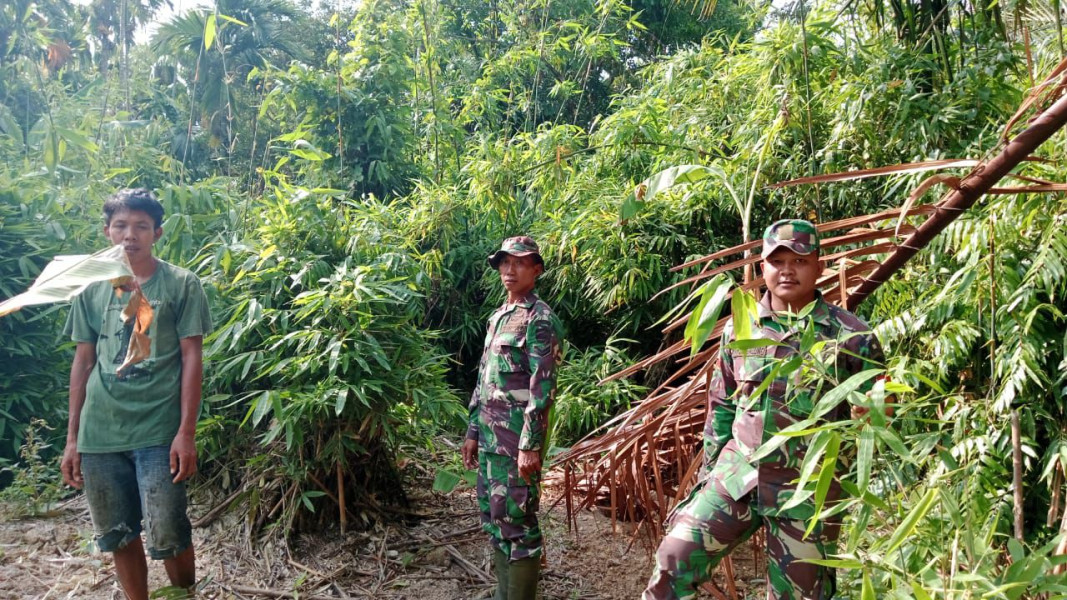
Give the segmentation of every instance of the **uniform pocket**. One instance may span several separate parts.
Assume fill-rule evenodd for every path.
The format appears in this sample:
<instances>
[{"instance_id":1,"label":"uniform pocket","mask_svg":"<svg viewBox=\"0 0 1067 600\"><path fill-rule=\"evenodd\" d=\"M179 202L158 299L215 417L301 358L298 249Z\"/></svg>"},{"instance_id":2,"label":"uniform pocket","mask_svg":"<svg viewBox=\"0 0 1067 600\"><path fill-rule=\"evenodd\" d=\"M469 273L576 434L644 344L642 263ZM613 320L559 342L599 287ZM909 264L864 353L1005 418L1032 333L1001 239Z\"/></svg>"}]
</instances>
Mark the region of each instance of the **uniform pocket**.
<instances>
[{"instance_id":1,"label":"uniform pocket","mask_svg":"<svg viewBox=\"0 0 1067 600\"><path fill-rule=\"evenodd\" d=\"M502 373L513 373L526 372L528 368L526 354L526 342L525 337L513 334L501 334L495 344L495 356L498 371Z\"/></svg>"},{"instance_id":2,"label":"uniform pocket","mask_svg":"<svg viewBox=\"0 0 1067 600\"><path fill-rule=\"evenodd\" d=\"M525 372L526 370L522 356L524 354L522 346L509 346L501 345L499 348L499 368L500 372L509 373Z\"/></svg>"}]
</instances>

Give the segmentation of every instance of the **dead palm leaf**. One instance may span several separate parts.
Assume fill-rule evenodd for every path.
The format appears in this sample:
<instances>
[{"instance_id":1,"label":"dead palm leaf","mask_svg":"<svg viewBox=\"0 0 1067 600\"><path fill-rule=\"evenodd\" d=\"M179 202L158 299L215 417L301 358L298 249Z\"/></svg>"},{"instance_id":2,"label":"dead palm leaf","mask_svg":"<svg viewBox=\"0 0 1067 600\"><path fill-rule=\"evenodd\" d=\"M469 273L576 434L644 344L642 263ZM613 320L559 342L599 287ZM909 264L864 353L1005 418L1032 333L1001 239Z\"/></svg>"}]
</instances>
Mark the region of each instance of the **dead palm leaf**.
<instances>
[{"instance_id":1,"label":"dead palm leaf","mask_svg":"<svg viewBox=\"0 0 1067 600\"><path fill-rule=\"evenodd\" d=\"M0 317L16 311L26 306L56 302L69 301L94 282L132 277L132 272L122 246L115 246L90 255L56 256L45 268L27 291L0 303Z\"/></svg>"}]
</instances>

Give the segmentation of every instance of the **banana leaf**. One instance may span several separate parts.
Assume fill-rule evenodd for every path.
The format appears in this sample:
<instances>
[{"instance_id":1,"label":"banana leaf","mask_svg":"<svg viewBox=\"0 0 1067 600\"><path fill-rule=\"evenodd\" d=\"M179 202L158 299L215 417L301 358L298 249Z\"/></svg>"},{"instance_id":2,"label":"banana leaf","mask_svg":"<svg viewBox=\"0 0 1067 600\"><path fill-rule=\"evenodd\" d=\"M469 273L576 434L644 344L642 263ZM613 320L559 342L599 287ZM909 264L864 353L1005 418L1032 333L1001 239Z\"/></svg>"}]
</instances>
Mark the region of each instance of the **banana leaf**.
<instances>
[{"instance_id":1,"label":"banana leaf","mask_svg":"<svg viewBox=\"0 0 1067 600\"><path fill-rule=\"evenodd\" d=\"M89 285L97 281L118 280L132 277L132 271L122 246L115 246L90 255L68 255L56 256L44 269L29 289L25 292L0 303L0 318L27 306L71 300Z\"/></svg>"}]
</instances>

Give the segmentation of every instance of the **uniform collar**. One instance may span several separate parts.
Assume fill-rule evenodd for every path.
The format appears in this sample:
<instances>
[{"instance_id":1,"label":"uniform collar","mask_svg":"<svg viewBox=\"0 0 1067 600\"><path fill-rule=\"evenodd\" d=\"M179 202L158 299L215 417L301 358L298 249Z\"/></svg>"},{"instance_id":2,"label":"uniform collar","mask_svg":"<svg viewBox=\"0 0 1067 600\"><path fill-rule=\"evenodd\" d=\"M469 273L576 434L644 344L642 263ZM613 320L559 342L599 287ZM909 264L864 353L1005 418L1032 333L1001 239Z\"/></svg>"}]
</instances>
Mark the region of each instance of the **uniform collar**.
<instances>
[{"instance_id":1,"label":"uniform collar","mask_svg":"<svg viewBox=\"0 0 1067 600\"><path fill-rule=\"evenodd\" d=\"M506 301L501 305L501 309L506 309L510 307L521 307L525 309L530 309L540 299L532 290L524 296L522 300L514 304L510 304Z\"/></svg>"},{"instance_id":2,"label":"uniform collar","mask_svg":"<svg viewBox=\"0 0 1067 600\"><path fill-rule=\"evenodd\" d=\"M830 309L819 290L815 290L815 306L811 312L811 316L815 322L824 325L830 325ZM757 306L759 318L761 322L765 319L777 319L777 315L771 307L771 300L769 292L765 292Z\"/></svg>"}]
</instances>

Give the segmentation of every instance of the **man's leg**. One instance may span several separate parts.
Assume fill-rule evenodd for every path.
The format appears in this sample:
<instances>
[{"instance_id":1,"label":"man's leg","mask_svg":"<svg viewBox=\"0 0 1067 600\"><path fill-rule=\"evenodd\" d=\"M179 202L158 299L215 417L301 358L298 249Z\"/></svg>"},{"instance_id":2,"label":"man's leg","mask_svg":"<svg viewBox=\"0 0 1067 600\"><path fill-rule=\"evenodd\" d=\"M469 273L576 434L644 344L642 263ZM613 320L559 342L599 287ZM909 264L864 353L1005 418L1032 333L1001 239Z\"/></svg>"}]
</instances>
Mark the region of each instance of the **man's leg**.
<instances>
[{"instance_id":1,"label":"man's leg","mask_svg":"<svg viewBox=\"0 0 1067 600\"><path fill-rule=\"evenodd\" d=\"M147 564L140 536L142 512L134 462L128 453L113 453L93 454L82 454L82 472L84 479L84 487L94 528L97 547L102 551L113 553L117 578L127 596L132 600L142 600L148 598L147 577Z\"/></svg>"},{"instance_id":2,"label":"man's leg","mask_svg":"<svg viewBox=\"0 0 1067 600\"><path fill-rule=\"evenodd\" d=\"M190 589L194 587L196 583L195 564L195 555L193 546L191 544L187 549L174 557L163 560L165 569L172 585L186 589Z\"/></svg>"},{"instance_id":3,"label":"man's leg","mask_svg":"<svg viewBox=\"0 0 1067 600\"><path fill-rule=\"evenodd\" d=\"M116 576L128 598L132 600L148 600L147 563L142 542L139 536L123 547L113 552Z\"/></svg>"},{"instance_id":4,"label":"man's leg","mask_svg":"<svg viewBox=\"0 0 1067 600\"><path fill-rule=\"evenodd\" d=\"M643 600L685 600L695 597L697 587L711 578L714 567L738 545L749 538L760 527L761 521L754 513L750 502L751 494L740 501L735 501L712 479L692 492L685 502L676 509L670 520L670 528L657 550L655 570L643 595Z\"/></svg>"},{"instance_id":5,"label":"man's leg","mask_svg":"<svg viewBox=\"0 0 1067 600\"><path fill-rule=\"evenodd\" d=\"M801 560L824 558L835 550L837 538L840 531L840 523L818 523L806 540L803 536L809 522L803 520L769 519L766 548L768 559L768 576L767 599L772 600L830 600L835 592L834 569L803 562Z\"/></svg>"},{"instance_id":6,"label":"man's leg","mask_svg":"<svg viewBox=\"0 0 1067 600\"><path fill-rule=\"evenodd\" d=\"M543 551L542 536L536 514L539 504L539 481L535 480L532 486L518 476L517 460L506 456L490 453L480 453L479 498L484 526L496 551L501 553L507 564L507 580L498 577L497 599L506 600L520 600L534 597L539 579L539 561Z\"/></svg>"},{"instance_id":7,"label":"man's leg","mask_svg":"<svg viewBox=\"0 0 1067 600\"><path fill-rule=\"evenodd\" d=\"M196 585L195 565L195 553L192 545L191 526L187 513L187 496L184 482L174 484L169 462L169 446L157 446L131 451L137 470L138 486L140 491L149 556L156 560L162 560L172 586L190 589Z\"/></svg>"}]
</instances>

